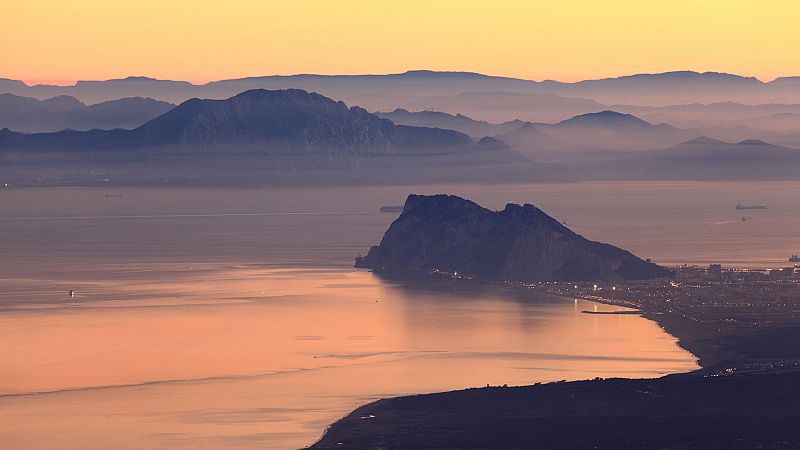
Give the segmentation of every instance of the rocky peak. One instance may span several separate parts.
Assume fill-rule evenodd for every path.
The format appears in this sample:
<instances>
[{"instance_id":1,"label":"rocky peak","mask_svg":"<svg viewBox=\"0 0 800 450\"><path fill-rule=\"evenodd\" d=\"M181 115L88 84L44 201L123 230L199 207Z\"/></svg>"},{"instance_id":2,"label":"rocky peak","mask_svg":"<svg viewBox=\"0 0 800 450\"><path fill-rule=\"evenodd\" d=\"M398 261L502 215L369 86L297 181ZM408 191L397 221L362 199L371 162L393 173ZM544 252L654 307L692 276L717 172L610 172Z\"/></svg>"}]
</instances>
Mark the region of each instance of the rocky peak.
<instances>
[{"instance_id":1,"label":"rocky peak","mask_svg":"<svg viewBox=\"0 0 800 450\"><path fill-rule=\"evenodd\" d=\"M584 281L655 278L669 276L668 270L642 260L622 249L606 244L590 241L573 232L538 208L530 204L508 204L502 211L492 211L460 197L442 194L429 196L412 194L408 197L402 215L391 224L379 245L371 248L367 256L356 260L356 266L382 271L442 272L459 273L485 280L522 281Z\"/></svg>"}]
</instances>

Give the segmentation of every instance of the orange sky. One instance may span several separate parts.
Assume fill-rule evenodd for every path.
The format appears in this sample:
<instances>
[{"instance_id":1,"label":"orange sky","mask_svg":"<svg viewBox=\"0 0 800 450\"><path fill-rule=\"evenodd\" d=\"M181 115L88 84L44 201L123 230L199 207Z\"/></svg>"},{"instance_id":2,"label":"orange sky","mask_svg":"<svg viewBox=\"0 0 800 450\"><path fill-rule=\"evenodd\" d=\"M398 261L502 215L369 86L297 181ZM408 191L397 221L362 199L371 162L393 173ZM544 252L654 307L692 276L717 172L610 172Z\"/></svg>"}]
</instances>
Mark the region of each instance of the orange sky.
<instances>
[{"instance_id":1,"label":"orange sky","mask_svg":"<svg viewBox=\"0 0 800 450\"><path fill-rule=\"evenodd\" d=\"M769 80L778 76L800 75L800 1L796 0L619 0L601 1L363 0L257 1L233 0L157 1L45 0L8 2L3 8L3 25L0 29L0 76L34 82L70 83L78 79L104 79L138 75L198 82L255 75L307 73L392 73L412 69L463 70L540 80L550 78L568 81L636 73L687 69L731 72Z\"/></svg>"}]
</instances>

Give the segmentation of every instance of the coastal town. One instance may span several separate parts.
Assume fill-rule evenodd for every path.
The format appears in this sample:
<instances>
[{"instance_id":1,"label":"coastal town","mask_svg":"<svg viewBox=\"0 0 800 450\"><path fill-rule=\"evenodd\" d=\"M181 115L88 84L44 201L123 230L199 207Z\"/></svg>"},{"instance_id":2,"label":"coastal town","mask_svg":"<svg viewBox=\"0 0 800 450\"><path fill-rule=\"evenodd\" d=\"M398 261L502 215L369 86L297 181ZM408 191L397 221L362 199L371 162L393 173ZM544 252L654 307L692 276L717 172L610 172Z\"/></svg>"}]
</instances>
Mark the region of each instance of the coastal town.
<instances>
[{"instance_id":1,"label":"coastal town","mask_svg":"<svg viewBox=\"0 0 800 450\"><path fill-rule=\"evenodd\" d=\"M724 312L731 316L719 320L756 324L756 320L750 321L743 318L756 311L759 318L758 323L792 320L790 313L800 311L800 270L792 266L780 269L756 269L724 268L718 264L712 264L706 268L685 265L673 268L673 278L607 283L538 283L534 285L554 294L579 298L638 309L644 312L661 313L673 313L704 319Z\"/></svg>"},{"instance_id":2,"label":"coastal town","mask_svg":"<svg viewBox=\"0 0 800 450\"><path fill-rule=\"evenodd\" d=\"M793 355L792 341L796 338L800 307L800 270L793 266L778 269L728 268L712 263L709 267L681 266L673 268L673 278L607 283L538 283L526 285L556 295L630 308L618 312L625 313L635 312L655 321L663 328L678 338L681 346L698 356L703 367L710 367L725 362L742 370L747 367L764 367L764 361L781 361L780 366L787 365L784 359Z\"/></svg>"}]
</instances>

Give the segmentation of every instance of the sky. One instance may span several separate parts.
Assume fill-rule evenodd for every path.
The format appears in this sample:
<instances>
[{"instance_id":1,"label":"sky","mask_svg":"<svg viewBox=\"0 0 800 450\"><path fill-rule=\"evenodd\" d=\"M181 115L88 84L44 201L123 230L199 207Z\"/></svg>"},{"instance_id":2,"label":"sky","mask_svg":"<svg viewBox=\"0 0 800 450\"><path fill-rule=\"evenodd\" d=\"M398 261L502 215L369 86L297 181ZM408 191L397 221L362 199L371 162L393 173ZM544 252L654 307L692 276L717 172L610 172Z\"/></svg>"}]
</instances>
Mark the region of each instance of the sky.
<instances>
[{"instance_id":1,"label":"sky","mask_svg":"<svg viewBox=\"0 0 800 450\"><path fill-rule=\"evenodd\" d=\"M412 69L471 71L536 80L555 79L566 81L675 70L717 71L757 77L767 81L779 76L800 75L800 0L607 0L494 1L472 0L375 0L214 1L148 0L128 1L88 0L15 1L4 4L0 41L0 77L20 79L28 83L72 84L75 80L106 79L137 75L196 82L272 74L318 73L323 74L396 73Z\"/></svg>"}]
</instances>

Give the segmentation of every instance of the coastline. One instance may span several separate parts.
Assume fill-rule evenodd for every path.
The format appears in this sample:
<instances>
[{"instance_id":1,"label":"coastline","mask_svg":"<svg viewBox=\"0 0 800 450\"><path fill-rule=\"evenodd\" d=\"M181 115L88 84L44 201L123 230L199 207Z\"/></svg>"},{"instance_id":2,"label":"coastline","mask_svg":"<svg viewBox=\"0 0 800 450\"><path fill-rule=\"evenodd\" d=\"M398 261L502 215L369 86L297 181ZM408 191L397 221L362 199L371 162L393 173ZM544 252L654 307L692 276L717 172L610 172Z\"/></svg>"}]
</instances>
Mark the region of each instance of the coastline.
<instances>
[{"instance_id":1,"label":"coastline","mask_svg":"<svg viewBox=\"0 0 800 450\"><path fill-rule=\"evenodd\" d=\"M673 313L650 313L646 312L641 315L654 322L667 333L677 339L677 345L693 355L697 358L697 362L700 367L697 371L715 366L735 357L735 353L731 350L723 349L715 339L717 334L708 329L708 325L704 325L692 320Z\"/></svg>"},{"instance_id":2,"label":"coastline","mask_svg":"<svg viewBox=\"0 0 800 450\"><path fill-rule=\"evenodd\" d=\"M679 315L675 313L656 312L638 309L638 313L643 317L654 322L663 330L677 340L677 345L695 357L701 370L717 365L736 356L736 353L729 349L721 348L718 339L718 334L709 328L709 325ZM615 301L611 299L606 299L578 297L582 300L600 304L611 305L629 308L635 307L623 301ZM549 293L568 299L574 299L561 294Z\"/></svg>"},{"instance_id":3,"label":"coastline","mask_svg":"<svg viewBox=\"0 0 800 450\"><path fill-rule=\"evenodd\" d=\"M618 378L536 384L532 386L472 388L448 392L382 399L359 408L328 427L319 441L308 447L315 449L342 448L456 448L495 447L594 448L696 446L702 448L711 443L728 442L723 448L744 448L790 442L800 446L800 433L794 431L800 411L786 403L786 386L800 384L800 360L786 359L800 356L795 345L784 346L768 355L762 353L765 340L800 338L800 326L766 329L746 329L677 313L648 310L620 299L574 297L542 289L550 295L638 309L641 314L677 340L677 345L697 358L699 368L689 372L642 379ZM747 408L720 407L734 400ZM560 433L560 439L554 440L546 435ZM664 421L670 422L669 428L658 424ZM716 383L714 390L707 387L710 382ZM576 422L584 428L573 429Z\"/></svg>"},{"instance_id":4,"label":"coastline","mask_svg":"<svg viewBox=\"0 0 800 450\"><path fill-rule=\"evenodd\" d=\"M634 313L657 324L662 330L677 340L677 345L695 357L699 366L698 371L714 366L734 357L735 353L729 350L722 349L716 341L717 335L708 326L693 320L686 318L674 313L666 313L647 311L639 308L626 302L597 297L572 297L545 290L548 294L570 300L578 299L595 303L636 309ZM611 313L600 314L589 312L600 315L610 315Z\"/></svg>"}]
</instances>

